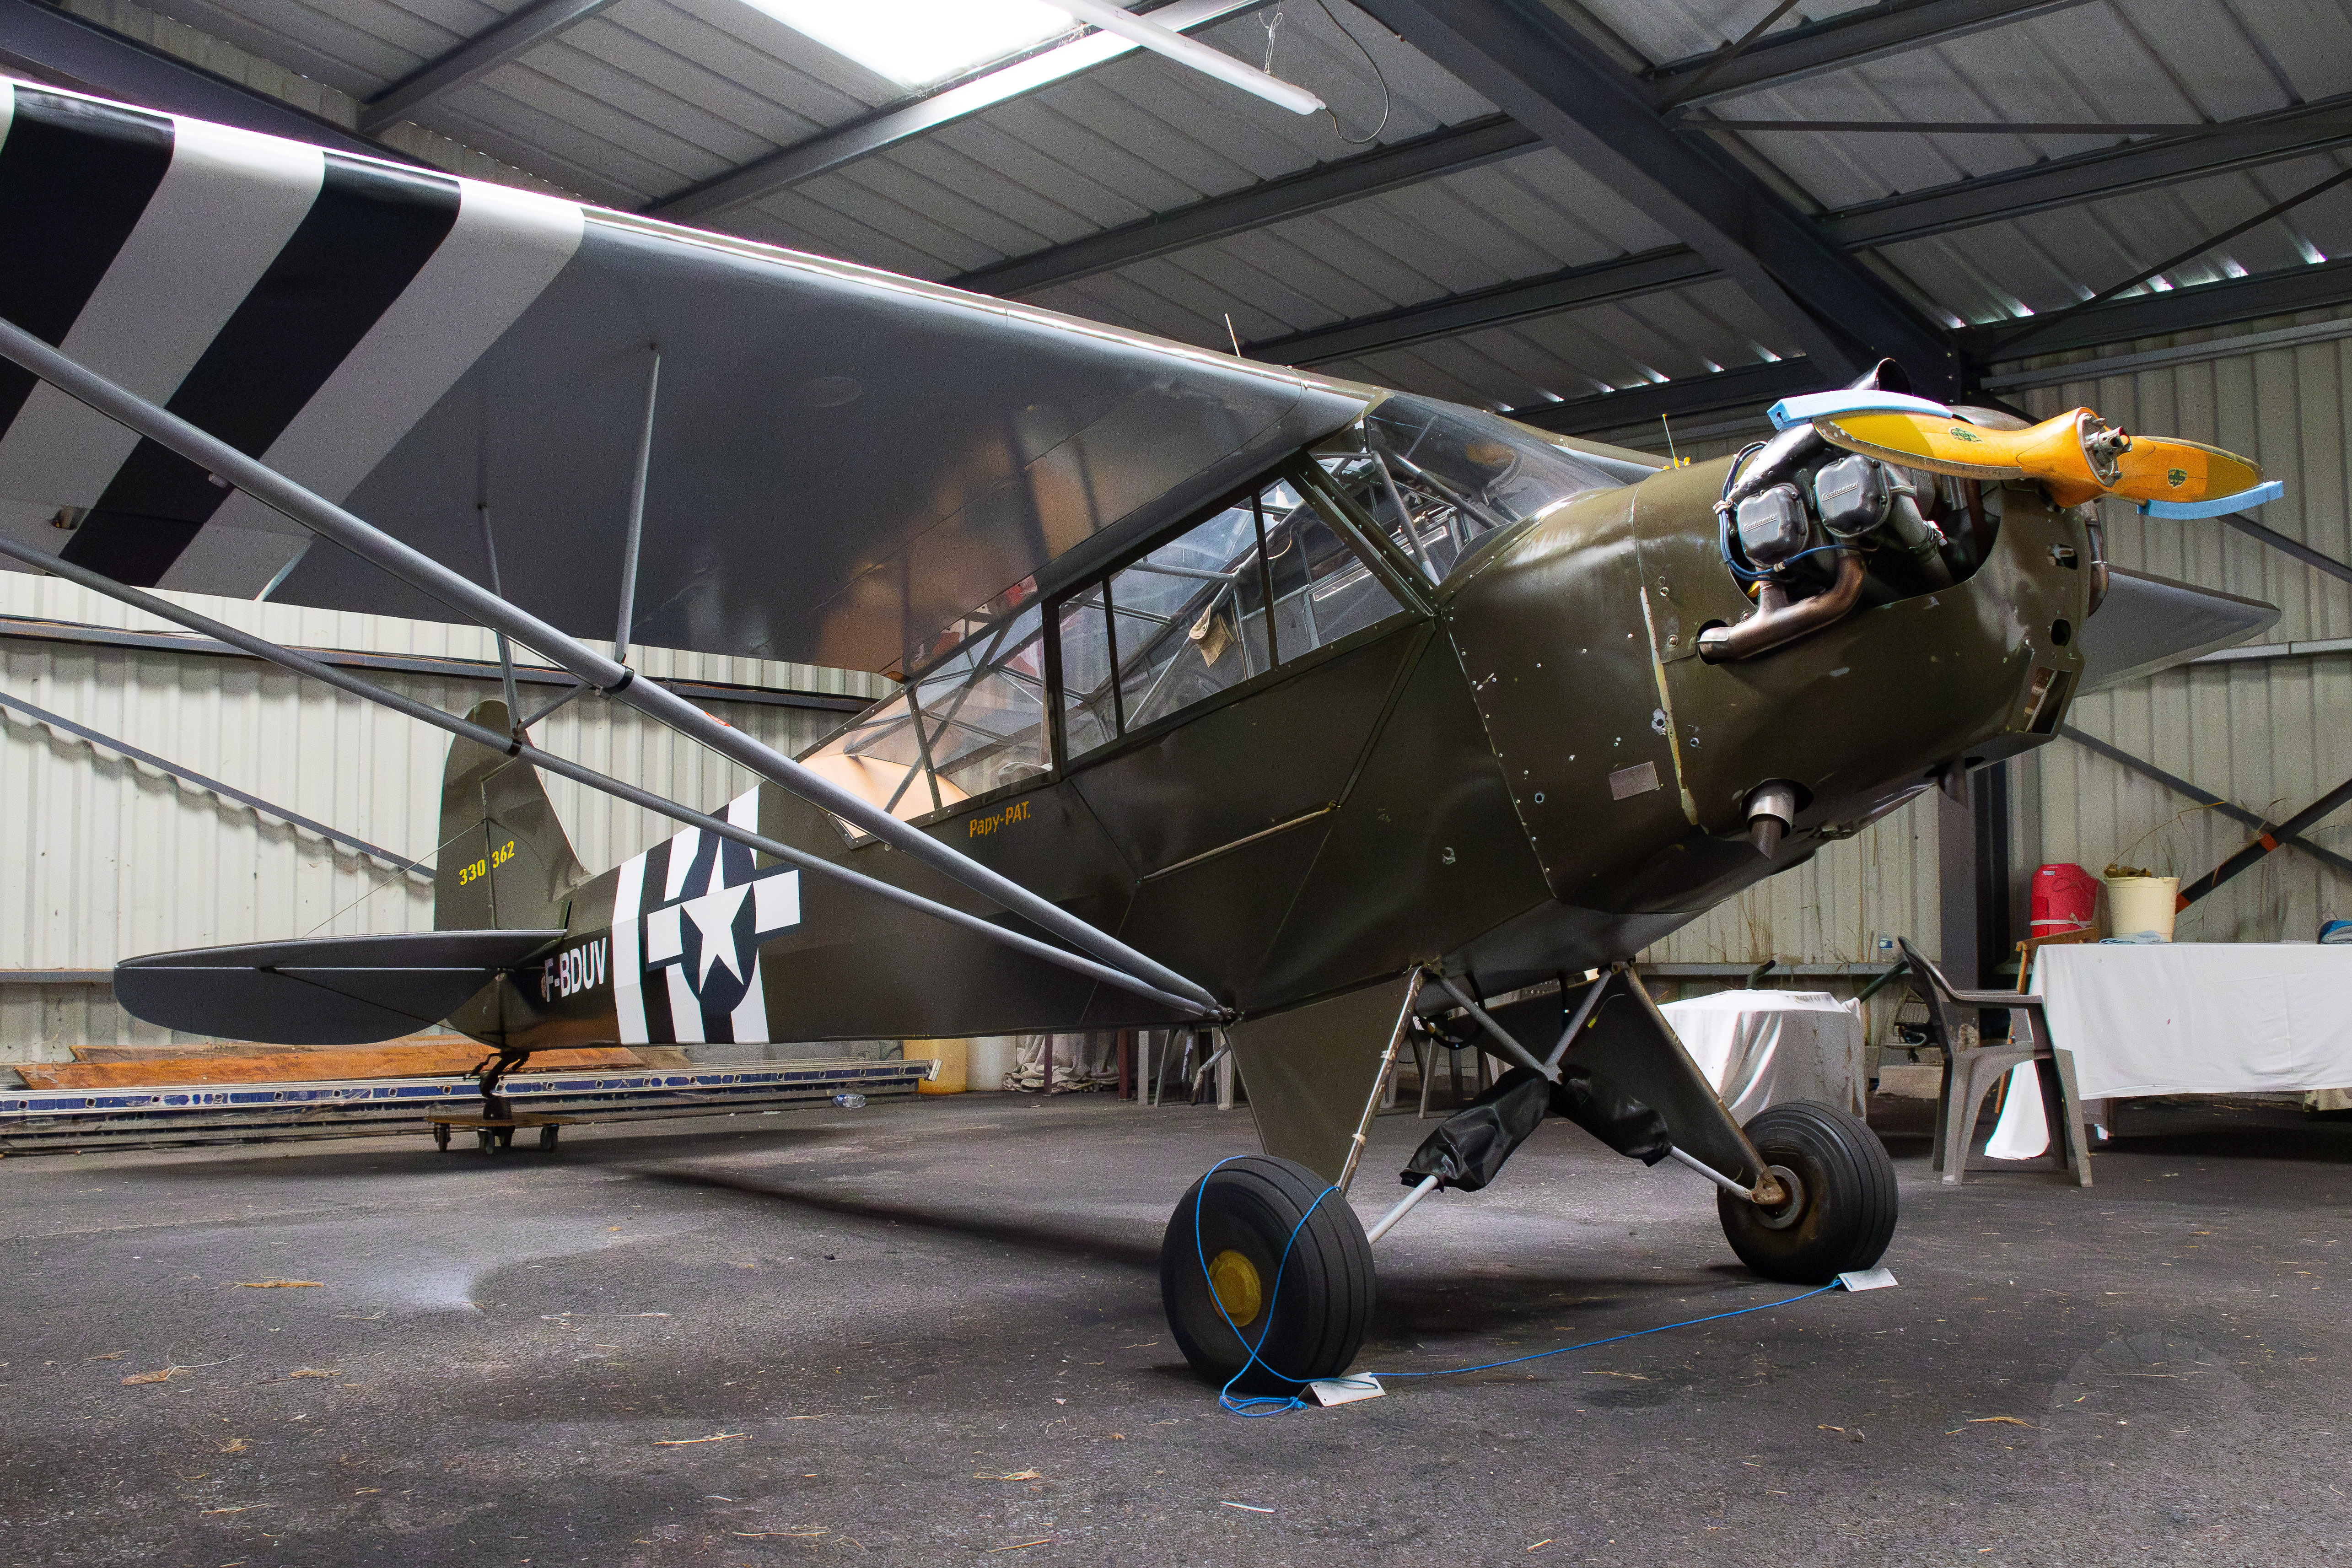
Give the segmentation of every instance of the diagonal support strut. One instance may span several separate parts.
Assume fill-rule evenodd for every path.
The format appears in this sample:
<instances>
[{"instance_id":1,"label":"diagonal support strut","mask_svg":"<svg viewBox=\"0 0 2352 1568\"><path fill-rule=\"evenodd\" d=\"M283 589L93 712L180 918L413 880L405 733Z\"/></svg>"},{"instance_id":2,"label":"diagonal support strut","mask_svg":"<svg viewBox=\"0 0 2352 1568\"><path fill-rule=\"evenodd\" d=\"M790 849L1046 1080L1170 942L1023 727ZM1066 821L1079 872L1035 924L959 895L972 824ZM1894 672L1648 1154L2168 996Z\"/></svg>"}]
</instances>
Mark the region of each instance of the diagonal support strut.
<instances>
[{"instance_id":1,"label":"diagonal support strut","mask_svg":"<svg viewBox=\"0 0 2352 1568\"><path fill-rule=\"evenodd\" d=\"M1206 1015L1223 1011L1205 989L1036 894L885 812L667 690L402 542L220 439L89 370L13 322L0 318L0 354L109 417L159 444L457 612L530 648L612 699L665 724L810 804L840 817L1086 952L1126 977L1185 999L1191 1011Z\"/></svg>"},{"instance_id":2,"label":"diagonal support strut","mask_svg":"<svg viewBox=\"0 0 2352 1568\"><path fill-rule=\"evenodd\" d=\"M723 818L697 811L531 745L516 735L504 735L375 685L352 674L78 565L0 536L0 553L220 641L290 670L683 824L695 826L817 875L826 876L1054 963L1193 1016L1203 1014L1199 1005L1160 990L1127 973L790 847ZM265 803L247 801L281 816L288 815Z\"/></svg>"}]
</instances>

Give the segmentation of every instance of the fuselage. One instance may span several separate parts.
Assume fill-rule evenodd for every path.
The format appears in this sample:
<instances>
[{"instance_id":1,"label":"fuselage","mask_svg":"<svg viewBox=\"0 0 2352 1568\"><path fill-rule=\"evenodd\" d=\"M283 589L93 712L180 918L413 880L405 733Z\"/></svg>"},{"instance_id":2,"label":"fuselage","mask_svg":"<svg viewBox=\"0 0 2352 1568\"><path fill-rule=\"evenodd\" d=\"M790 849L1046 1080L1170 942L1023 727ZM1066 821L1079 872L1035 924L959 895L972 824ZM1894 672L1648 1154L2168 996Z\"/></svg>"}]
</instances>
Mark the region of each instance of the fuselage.
<instances>
[{"instance_id":1,"label":"fuselage","mask_svg":"<svg viewBox=\"0 0 2352 1568\"><path fill-rule=\"evenodd\" d=\"M1717 902L1877 818L1939 779L2035 745L2053 732L2082 663L2073 634L2091 610L2094 552L2082 517L2029 486L1952 488L1952 530L1972 531L1966 574L1928 592L1877 581L1858 608L1803 638L1746 659L1709 663L1697 635L1752 613L1721 545L1714 506L1727 470L1717 461L1589 492L1475 538L1415 603L1073 756L1076 708L1056 668L1036 765L916 817L925 830L1200 983L1238 1014L1259 1015L1435 963L1489 994L1631 956ZM485 994L455 1022L472 1034L533 1047L617 1040L916 1038L1179 1023L1147 1002L821 877L762 864L750 851L691 828L570 893L567 940L540 978ZM1003 920L971 893L766 784L732 804L730 816L770 837L956 907ZM1744 803L1768 780L1793 786L1795 821L1769 858L1749 841Z\"/></svg>"}]
</instances>

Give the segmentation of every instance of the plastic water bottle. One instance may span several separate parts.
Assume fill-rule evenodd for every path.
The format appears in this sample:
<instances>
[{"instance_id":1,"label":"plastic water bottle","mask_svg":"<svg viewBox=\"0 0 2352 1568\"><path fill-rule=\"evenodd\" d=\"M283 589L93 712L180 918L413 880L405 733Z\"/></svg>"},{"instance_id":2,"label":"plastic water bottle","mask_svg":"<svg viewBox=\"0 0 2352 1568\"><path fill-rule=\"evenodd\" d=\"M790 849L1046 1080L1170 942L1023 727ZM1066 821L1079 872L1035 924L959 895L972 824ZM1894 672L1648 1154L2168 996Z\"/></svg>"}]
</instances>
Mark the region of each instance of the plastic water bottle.
<instances>
[{"instance_id":1,"label":"plastic water bottle","mask_svg":"<svg viewBox=\"0 0 2352 1568\"><path fill-rule=\"evenodd\" d=\"M836 1108L847 1110L863 1109L866 1103L866 1097L860 1093L848 1092L834 1095L832 1102Z\"/></svg>"}]
</instances>

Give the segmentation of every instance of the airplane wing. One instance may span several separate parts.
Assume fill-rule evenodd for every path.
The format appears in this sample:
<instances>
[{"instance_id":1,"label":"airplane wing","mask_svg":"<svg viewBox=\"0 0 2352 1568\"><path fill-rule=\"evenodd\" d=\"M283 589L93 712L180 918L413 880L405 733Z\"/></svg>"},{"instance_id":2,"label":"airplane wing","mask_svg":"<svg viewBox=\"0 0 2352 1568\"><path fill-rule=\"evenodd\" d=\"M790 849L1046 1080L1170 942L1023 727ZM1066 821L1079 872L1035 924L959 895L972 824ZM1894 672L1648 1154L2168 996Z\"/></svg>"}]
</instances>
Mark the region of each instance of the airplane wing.
<instances>
[{"instance_id":1,"label":"airplane wing","mask_svg":"<svg viewBox=\"0 0 2352 1568\"><path fill-rule=\"evenodd\" d=\"M2282 612L2273 605L2155 575L2110 566L2107 596L2081 629L2081 648L2086 662L2081 689L2095 690L2161 670L2247 640L2276 624Z\"/></svg>"},{"instance_id":2,"label":"airplane wing","mask_svg":"<svg viewBox=\"0 0 2352 1568\"><path fill-rule=\"evenodd\" d=\"M530 193L17 84L0 83L0 314L487 586L486 518L506 596L577 637L614 635L640 439L652 420L634 638L669 647L878 670L901 665L957 618L1092 542L1105 552L1229 489L1281 452L1347 424L1366 405L1359 388L849 266ZM0 365L0 531L125 582L337 609L452 620L451 613L48 387Z\"/></svg>"}]
</instances>

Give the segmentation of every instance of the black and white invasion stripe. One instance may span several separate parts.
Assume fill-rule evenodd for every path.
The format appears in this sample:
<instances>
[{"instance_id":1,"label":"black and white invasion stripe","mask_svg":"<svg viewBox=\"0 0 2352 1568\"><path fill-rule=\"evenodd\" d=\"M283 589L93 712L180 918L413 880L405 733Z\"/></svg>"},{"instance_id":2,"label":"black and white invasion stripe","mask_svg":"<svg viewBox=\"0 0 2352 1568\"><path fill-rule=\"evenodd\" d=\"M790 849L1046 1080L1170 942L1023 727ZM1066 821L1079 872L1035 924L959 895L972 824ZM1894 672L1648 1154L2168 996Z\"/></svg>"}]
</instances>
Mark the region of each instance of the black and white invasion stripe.
<instances>
[{"instance_id":1,"label":"black and white invasion stripe","mask_svg":"<svg viewBox=\"0 0 2352 1568\"><path fill-rule=\"evenodd\" d=\"M337 501L343 500L542 290L578 249L583 214L571 202L16 84L0 83L0 314L110 378ZM0 531L129 584L255 597L283 577L310 542L299 527L213 481L204 470L0 363Z\"/></svg>"}]
</instances>

